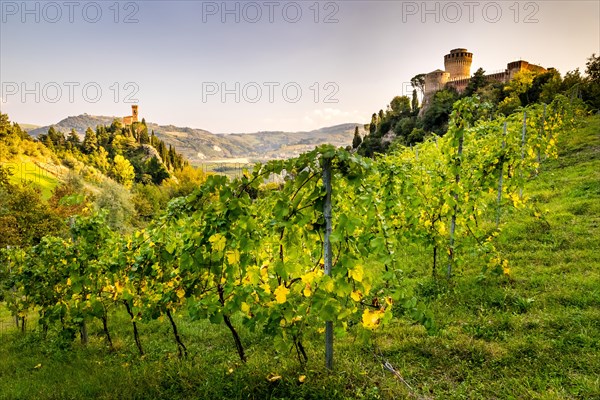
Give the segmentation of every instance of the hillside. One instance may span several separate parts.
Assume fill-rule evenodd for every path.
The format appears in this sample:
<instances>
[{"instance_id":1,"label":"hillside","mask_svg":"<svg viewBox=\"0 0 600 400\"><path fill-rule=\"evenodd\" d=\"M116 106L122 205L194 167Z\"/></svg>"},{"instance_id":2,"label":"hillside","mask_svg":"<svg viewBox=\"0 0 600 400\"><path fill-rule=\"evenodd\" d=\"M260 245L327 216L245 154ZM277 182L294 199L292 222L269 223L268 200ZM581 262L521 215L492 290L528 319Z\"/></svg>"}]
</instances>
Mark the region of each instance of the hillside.
<instances>
[{"instance_id":1,"label":"hillside","mask_svg":"<svg viewBox=\"0 0 600 400\"><path fill-rule=\"evenodd\" d=\"M173 340L165 327L168 322L150 321L139 324L151 349L145 357L135 356L129 319L123 310L116 311L111 327L115 336L115 352L108 353L99 337L102 333L101 322L95 321L90 327L95 339L85 347L75 343L68 352L60 349L64 342L43 342L33 335L18 335L7 309L0 308L0 374L11 378L0 380L0 393L9 398L214 398L438 399L600 399L600 351L600 257L600 116L588 117L578 128L562 132L559 138L559 159L543 162L539 175L526 182L525 193L532 198L532 207L516 209L505 215L500 244L501 250L510 260L510 277L496 278L481 273L480 266L464 264L452 284L432 280L427 269L428 254L419 259L417 247L402 249L414 262L403 265L402 272L407 286L413 287L435 315L438 332L428 336L423 327L399 320L374 338L372 346L359 346L352 336L336 339L336 374L322 367L322 336L307 338L308 363L302 367L291 352L277 355L270 340L235 320L241 334L253 349L247 363L236 362L226 326L206 321L190 322L177 315L180 331L193 357L187 360L175 360ZM397 372L396 376L383 367L384 360Z\"/></svg>"},{"instance_id":2,"label":"hillside","mask_svg":"<svg viewBox=\"0 0 600 400\"><path fill-rule=\"evenodd\" d=\"M154 131L157 137L181 153L193 164L233 158L246 158L252 160L265 160L279 158L289 158L311 150L316 146L323 144L331 144L337 147L344 147L351 144L355 126L363 130L363 124L355 123L348 123L306 132L268 132L221 134L214 134L206 130L168 125L160 125L147 121L148 131ZM98 125L110 125L116 117L84 115L67 117L53 126L56 130L66 133L74 129L82 136L88 127L94 128ZM50 126L46 126L28 131L31 135L36 137L47 132Z\"/></svg>"}]
</instances>

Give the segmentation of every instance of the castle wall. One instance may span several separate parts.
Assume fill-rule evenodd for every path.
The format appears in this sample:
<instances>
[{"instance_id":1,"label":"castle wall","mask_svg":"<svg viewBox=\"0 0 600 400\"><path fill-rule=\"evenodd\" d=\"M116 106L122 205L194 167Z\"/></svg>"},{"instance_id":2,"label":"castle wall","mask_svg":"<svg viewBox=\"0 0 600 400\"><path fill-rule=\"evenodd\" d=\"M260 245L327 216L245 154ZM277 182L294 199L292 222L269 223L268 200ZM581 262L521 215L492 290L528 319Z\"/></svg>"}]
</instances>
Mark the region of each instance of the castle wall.
<instances>
[{"instance_id":1,"label":"castle wall","mask_svg":"<svg viewBox=\"0 0 600 400\"><path fill-rule=\"evenodd\" d=\"M467 86L470 81L470 78L463 78L461 79L456 79L451 81L447 83L446 87L452 87L456 89L459 93L461 93L465 90Z\"/></svg>"}]
</instances>

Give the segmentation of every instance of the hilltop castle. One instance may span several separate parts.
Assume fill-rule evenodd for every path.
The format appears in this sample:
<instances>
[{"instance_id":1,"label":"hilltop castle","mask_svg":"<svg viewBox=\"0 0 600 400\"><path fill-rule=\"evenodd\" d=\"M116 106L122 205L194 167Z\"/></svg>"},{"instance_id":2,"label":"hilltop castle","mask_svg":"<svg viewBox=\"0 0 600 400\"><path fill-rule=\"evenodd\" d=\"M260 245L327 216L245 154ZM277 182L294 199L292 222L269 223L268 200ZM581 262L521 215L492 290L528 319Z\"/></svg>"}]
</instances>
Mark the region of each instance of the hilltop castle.
<instances>
[{"instance_id":1,"label":"hilltop castle","mask_svg":"<svg viewBox=\"0 0 600 400\"><path fill-rule=\"evenodd\" d=\"M436 91L450 87L454 87L459 93L463 92L467 86L471 78L470 71L473 57L473 53L469 52L463 48L458 48L450 51L450 53L444 56L444 61L445 71L438 69L425 75L423 107L421 109L426 109ZM485 76L489 81L493 81L505 83L509 82L514 76L518 72L526 70L540 73L548 71L540 66L528 63L527 61L520 60L508 63L506 69L502 71L486 75Z\"/></svg>"},{"instance_id":2,"label":"hilltop castle","mask_svg":"<svg viewBox=\"0 0 600 400\"><path fill-rule=\"evenodd\" d=\"M123 119L123 125L126 126L131 125L134 123L138 122L138 105L132 105L132 115L130 116L124 116Z\"/></svg>"}]
</instances>

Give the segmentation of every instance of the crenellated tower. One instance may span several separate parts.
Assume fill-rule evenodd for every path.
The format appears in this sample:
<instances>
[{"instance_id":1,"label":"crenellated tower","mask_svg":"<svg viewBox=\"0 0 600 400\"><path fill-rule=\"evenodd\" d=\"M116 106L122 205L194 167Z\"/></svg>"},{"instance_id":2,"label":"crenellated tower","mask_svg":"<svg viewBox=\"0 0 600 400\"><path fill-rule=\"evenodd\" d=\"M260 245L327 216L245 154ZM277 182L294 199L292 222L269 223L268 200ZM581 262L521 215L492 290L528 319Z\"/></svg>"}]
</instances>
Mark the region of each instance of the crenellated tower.
<instances>
[{"instance_id":1,"label":"crenellated tower","mask_svg":"<svg viewBox=\"0 0 600 400\"><path fill-rule=\"evenodd\" d=\"M449 80L453 81L459 79L469 78L473 55L473 53L467 51L467 49L462 48L458 48L450 51L450 53L444 56L445 71L450 74Z\"/></svg>"}]
</instances>

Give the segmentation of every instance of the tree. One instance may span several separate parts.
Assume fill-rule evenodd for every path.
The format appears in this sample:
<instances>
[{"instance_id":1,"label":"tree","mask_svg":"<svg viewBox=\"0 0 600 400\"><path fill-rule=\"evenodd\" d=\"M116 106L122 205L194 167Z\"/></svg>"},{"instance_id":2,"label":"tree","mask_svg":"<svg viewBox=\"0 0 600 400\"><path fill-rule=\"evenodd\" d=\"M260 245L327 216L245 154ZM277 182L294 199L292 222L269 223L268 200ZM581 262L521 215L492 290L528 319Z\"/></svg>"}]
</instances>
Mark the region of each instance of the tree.
<instances>
[{"instance_id":1,"label":"tree","mask_svg":"<svg viewBox=\"0 0 600 400\"><path fill-rule=\"evenodd\" d=\"M535 76L535 72L525 70L516 73L511 81L505 86L504 91L507 96L498 104L498 111L506 115L508 115L514 112L516 108L526 105L530 103L528 95L528 91L531 87Z\"/></svg>"},{"instance_id":2,"label":"tree","mask_svg":"<svg viewBox=\"0 0 600 400\"><path fill-rule=\"evenodd\" d=\"M9 118L7 114L0 113L0 138L4 137L9 135L10 129L10 123Z\"/></svg>"},{"instance_id":3,"label":"tree","mask_svg":"<svg viewBox=\"0 0 600 400\"><path fill-rule=\"evenodd\" d=\"M174 174L178 181L170 180L166 182L166 186L169 188L170 196L175 197L187 196L199 187L206 181L206 176L200 168L195 168L186 164L181 170L175 172Z\"/></svg>"},{"instance_id":4,"label":"tree","mask_svg":"<svg viewBox=\"0 0 600 400\"><path fill-rule=\"evenodd\" d=\"M107 220L108 224L113 230L122 232L130 230L131 217L135 215L135 209L133 205L130 192L123 187L108 180L102 184L100 192L96 197L95 204L96 208L108 211L107 216Z\"/></svg>"},{"instance_id":5,"label":"tree","mask_svg":"<svg viewBox=\"0 0 600 400\"><path fill-rule=\"evenodd\" d=\"M0 188L0 249L9 246L28 246L38 244L45 235L57 235L66 228L61 218L46 203L42 198L40 190L31 183L20 185L14 185L4 182Z\"/></svg>"},{"instance_id":6,"label":"tree","mask_svg":"<svg viewBox=\"0 0 600 400\"><path fill-rule=\"evenodd\" d=\"M412 93L412 97L411 106L413 114L417 115L419 110L419 103L418 99L417 90L415 89L413 89Z\"/></svg>"},{"instance_id":7,"label":"tree","mask_svg":"<svg viewBox=\"0 0 600 400\"><path fill-rule=\"evenodd\" d=\"M532 83L531 87L527 89L524 97L528 100L529 103L535 103L540 101L541 96L545 88L546 90L545 97L549 97L548 90L555 86L555 90L560 86L555 84L556 80L560 81L560 76L556 70L552 70L547 72L540 74L534 77ZM550 99L546 99L551 101L553 97L556 93L556 91L554 93L550 93Z\"/></svg>"},{"instance_id":8,"label":"tree","mask_svg":"<svg viewBox=\"0 0 600 400\"><path fill-rule=\"evenodd\" d=\"M53 128L55 127L50 127L48 132L48 136L57 148L64 148L64 146L66 142L64 134L62 132L58 132Z\"/></svg>"},{"instance_id":9,"label":"tree","mask_svg":"<svg viewBox=\"0 0 600 400\"><path fill-rule=\"evenodd\" d=\"M105 126L97 126L96 131L98 143L98 145L107 148L110 146L111 136L109 132Z\"/></svg>"},{"instance_id":10,"label":"tree","mask_svg":"<svg viewBox=\"0 0 600 400\"><path fill-rule=\"evenodd\" d=\"M589 79L592 80L600 80L600 55L596 56L595 52L587 61L586 64L586 73Z\"/></svg>"},{"instance_id":11,"label":"tree","mask_svg":"<svg viewBox=\"0 0 600 400\"><path fill-rule=\"evenodd\" d=\"M390 103L390 107L392 114L392 116L397 117L403 117L411 115L411 103L410 99L406 96L395 96Z\"/></svg>"},{"instance_id":12,"label":"tree","mask_svg":"<svg viewBox=\"0 0 600 400\"><path fill-rule=\"evenodd\" d=\"M105 174L109 172L110 168L110 164L108 156L108 152L103 147L99 147L98 151L97 151L92 154L92 162L101 172Z\"/></svg>"},{"instance_id":13,"label":"tree","mask_svg":"<svg viewBox=\"0 0 600 400\"><path fill-rule=\"evenodd\" d=\"M359 133L359 129L358 126L356 126L352 143L352 147L353 149L357 149L361 144L362 143L362 139Z\"/></svg>"},{"instance_id":14,"label":"tree","mask_svg":"<svg viewBox=\"0 0 600 400\"><path fill-rule=\"evenodd\" d=\"M370 125L369 126L369 134L372 135L377 131L377 114L374 113L372 116Z\"/></svg>"},{"instance_id":15,"label":"tree","mask_svg":"<svg viewBox=\"0 0 600 400\"><path fill-rule=\"evenodd\" d=\"M158 150L159 140L156 136L154 130L152 130L151 133L150 140L150 144Z\"/></svg>"},{"instance_id":16,"label":"tree","mask_svg":"<svg viewBox=\"0 0 600 400\"><path fill-rule=\"evenodd\" d=\"M97 150L98 148L98 144L97 137L95 131L88 127L85 133L85 137L83 142L82 147L83 152L87 154L91 154Z\"/></svg>"},{"instance_id":17,"label":"tree","mask_svg":"<svg viewBox=\"0 0 600 400\"><path fill-rule=\"evenodd\" d=\"M453 104L458 98L458 93L452 89L447 89L436 92L429 107L423 116L422 122L424 131L434 132L439 135L443 135L446 131L448 126L449 117L452 111Z\"/></svg>"},{"instance_id":18,"label":"tree","mask_svg":"<svg viewBox=\"0 0 600 400\"><path fill-rule=\"evenodd\" d=\"M128 160L121 155L115 155L112 171L112 176L117 182L121 184L127 188L130 188L134 180L135 176L134 168Z\"/></svg>"},{"instance_id":19,"label":"tree","mask_svg":"<svg viewBox=\"0 0 600 400\"><path fill-rule=\"evenodd\" d=\"M9 178L12 174L11 170L0 165L0 188L7 187L9 184Z\"/></svg>"},{"instance_id":20,"label":"tree","mask_svg":"<svg viewBox=\"0 0 600 400\"><path fill-rule=\"evenodd\" d=\"M424 96L425 75L425 74L419 74L410 79L411 85L413 89L418 90L421 92L421 96Z\"/></svg>"},{"instance_id":21,"label":"tree","mask_svg":"<svg viewBox=\"0 0 600 400\"><path fill-rule=\"evenodd\" d=\"M593 109L596 110L600 109L600 56L592 55L588 60L586 64L586 71L585 86L582 95L583 100Z\"/></svg>"},{"instance_id":22,"label":"tree","mask_svg":"<svg viewBox=\"0 0 600 400\"><path fill-rule=\"evenodd\" d=\"M150 138L148 134L148 127L147 127L145 119L142 119L141 126L141 128L138 135L139 140L138 140L140 144L146 144L150 143Z\"/></svg>"},{"instance_id":23,"label":"tree","mask_svg":"<svg viewBox=\"0 0 600 400\"><path fill-rule=\"evenodd\" d=\"M169 173L162 162L156 157L152 157L148 162L146 167L146 171L151 177L153 184L159 185L166 179L170 177Z\"/></svg>"},{"instance_id":24,"label":"tree","mask_svg":"<svg viewBox=\"0 0 600 400\"><path fill-rule=\"evenodd\" d=\"M487 79L485 76L485 71L480 67L471 78L464 92L464 96L467 97L471 96L476 93L479 89L484 87L487 83Z\"/></svg>"},{"instance_id":25,"label":"tree","mask_svg":"<svg viewBox=\"0 0 600 400\"><path fill-rule=\"evenodd\" d=\"M79 147L80 143L80 139L78 134L77 133L74 129L71 129L71 130L66 141L70 143L75 147Z\"/></svg>"}]
</instances>

